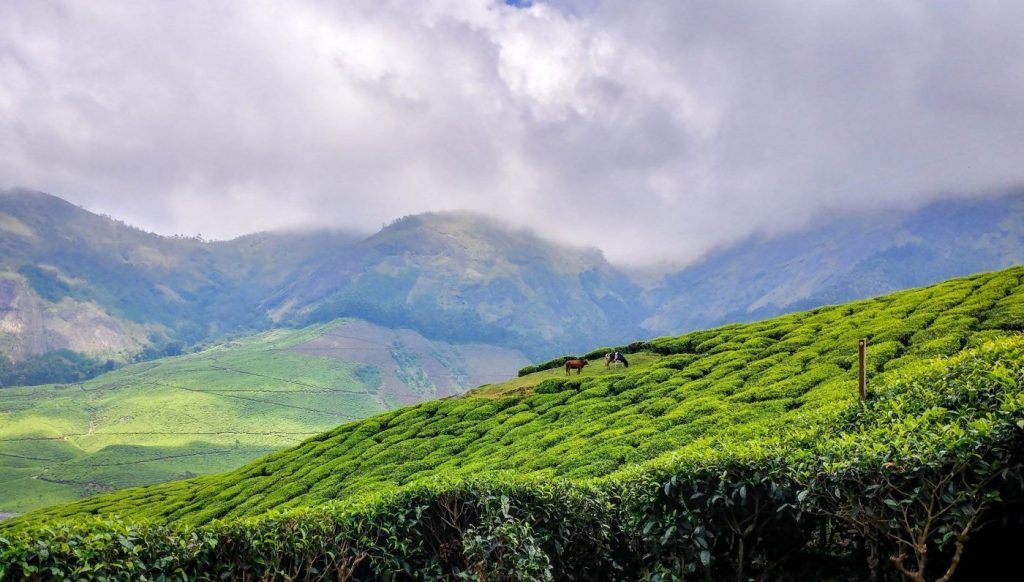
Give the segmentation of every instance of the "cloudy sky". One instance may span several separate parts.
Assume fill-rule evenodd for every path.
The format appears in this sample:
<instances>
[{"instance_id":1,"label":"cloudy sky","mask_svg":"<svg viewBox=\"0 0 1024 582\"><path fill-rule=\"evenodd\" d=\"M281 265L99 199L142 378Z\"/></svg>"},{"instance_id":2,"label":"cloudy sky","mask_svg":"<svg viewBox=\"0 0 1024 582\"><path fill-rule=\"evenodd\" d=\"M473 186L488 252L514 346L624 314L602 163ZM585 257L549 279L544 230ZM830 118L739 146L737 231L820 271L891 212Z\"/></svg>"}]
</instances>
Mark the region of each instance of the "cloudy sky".
<instances>
[{"instance_id":1,"label":"cloudy sky","mask_svg":"<svg viewBox=\"0 0 1024 582\"><path fill-rule=\"evenodd\" d=\"M936 197L987 195L1024 185L1024 5L1019 0L767 1L694 0L552 1L517 7L486 0L105 1L3 0L0 4L0 185L41 189L154 231L222 238L265 228L312 224L374 229L398 216L429 210L465 209L489 213L568 241L596 245L616 261L686 260L749 235L784 232L815 221L869 209L914 207Z\"/></svg>"}]
</instances>

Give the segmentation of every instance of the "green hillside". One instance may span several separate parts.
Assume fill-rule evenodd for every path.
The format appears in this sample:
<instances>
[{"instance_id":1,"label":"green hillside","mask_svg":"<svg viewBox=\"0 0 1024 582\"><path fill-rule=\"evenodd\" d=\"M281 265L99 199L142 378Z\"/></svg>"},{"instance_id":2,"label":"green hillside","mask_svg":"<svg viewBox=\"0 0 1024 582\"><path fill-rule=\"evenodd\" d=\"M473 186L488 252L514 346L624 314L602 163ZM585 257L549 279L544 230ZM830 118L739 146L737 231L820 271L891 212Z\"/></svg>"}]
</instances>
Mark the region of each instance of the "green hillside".
<instances>
[{"instance_id":1,"label":"green hillside","mask_svg":"<svg viewBox=\"0 0 1024 582\"><path fill-rule=\"evenodd\" d=\"M339 427L232 472L93 497L15 518L0 528L0 579L276 579L283 580L470 579L474 580L859 579L989 579L1008 565L1024 527L1018 508L1024 497L1024 299L1024 268L1018 267L850 304L628 346L631 367L607 370L596 360L579 378L551 368L453 398L418 404ZM862 336L870 341L871 398L858 404L854 376L855 345Z\"/></svg>"},{"instance_id":2,"label":"green hillside","mask_svg":"<svg viewBox=\"0 0 1024 582\"><path fill-rule=\"evenodd\" d=\"M596 361L580 377L565 378L561 370L545 371L455 398L427 402L348 424L228 473L100 496L33 514L33 518L101 513L202 523L212 518L238 518L276 509L300 507L445 477L485 477L506 472L522 477L578 479L607 476L645 464L698 458L732 446L753 450L784 432L819 426L847 410L856 398L855 365L857 339L869 339L871 382L881 387L903 369L928 358L951 355L1021 329L1024 318L1024 268L1019 267L844 305L827 307L752 324L731 326L633 345L635 366L608 371Z\"/></svg>"},{"instance_id":3,"label":"green hillside","mask_svg":"<svg viewBox=\"0 0 1024 582\"><path fill-rule=\"evenodd\" d=\"M453 395L480 384L506 377L527 361L520 353L489 346L449 344L431 341L411 331L393 331L356 320L345 320L294 331L278 330L225 343L197 353L132 365L83 383L0 390L0 512L22 512L104 491L230 470L254 458L291 445L343 423L421 400Z\"/></svg>"},{"instance_id":4,"label":"green hillside","mask_svg":"<svg viewBox=\"0 0 1024 582\"><path fill-rule=\"evenodd\" d=\"M567 247L482 216L462 213L431 213L399 219L372 236L329 230L257 233L226 241L206 241L196 236L163 236L142 231L110 217L97 215L51 195L27 190L0 190L0 386L5 380L7 364L63 348L99 359L123 362L174 354L195 343L285 326L301 327L351 316L396 329L412 329L432 339L453 342L482 342L518 350L537 358L594 343L638 338L644 311L639 288L595 250Z\"/></svg>"},{"instance_id":5,"label":"green hillside","mask_svg":"<svg viewBox=\"0 0 1024 582\"><path fill-rule=\"evenodd\" d=\"M559 350L585 349L596 342L623 341L641 336L638 324L645 312L640 288L607 261L596 248L573 248L551 242L530 231L512 228L497 220L469 213L446 212L415 215L397 220L370 237L336 253L315 269L265 302L298 322L314 322L346 315L360 317L390 327L409 327L431 337L452 341L479 341L518 348L532 358L548 357Z\"/></svg>"},{"instance_id":6,"label":"green hillside","mask_svg":"<svg viewBox=\"0 0 1024 582\"><path fill-rule=\"evenodd\" d=\"M344 232L262 233L224 242L206 242L197 237L166 237L140 230L110 217L96 215L54 196L33 190L0 190L0 356L16 362L28 356L62 348L103 358L127 361L144 353L149 356L171 353L197 341L240 331L268 329L272 322L259 303L280 286L320 264L325 256L359 239Z\"/></svg>"}]
</instances>

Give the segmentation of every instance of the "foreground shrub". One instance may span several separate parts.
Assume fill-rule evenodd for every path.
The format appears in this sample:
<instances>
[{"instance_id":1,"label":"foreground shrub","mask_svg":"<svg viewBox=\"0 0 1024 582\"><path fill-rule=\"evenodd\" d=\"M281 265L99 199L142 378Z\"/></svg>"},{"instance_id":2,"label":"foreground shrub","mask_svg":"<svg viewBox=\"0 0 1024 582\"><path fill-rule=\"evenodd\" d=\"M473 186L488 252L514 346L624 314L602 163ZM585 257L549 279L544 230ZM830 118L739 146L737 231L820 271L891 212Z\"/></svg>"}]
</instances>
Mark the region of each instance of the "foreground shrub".
<instances>
[{"instance_id":1,"label":"foreground shrub","mask_svg":"<svg viewBox=\"0 0 1024 582\"><path fill-rule=\"evenodd\" d=\"M471 580L802 579L895 578L949 580L956 572L972 536L1011 505L1024 501L1024 339L1010 339L915 368L868 402L855 404L832 426L805 430L754 446L710 450L704 457L668 458L593 482L528 479L507 476L409 486L395 493L192 528L84 517L47 524L18 523L0 535L0 580L156 580L183 579L294 580L461 579Z\"/></svg>"}]
</instances>

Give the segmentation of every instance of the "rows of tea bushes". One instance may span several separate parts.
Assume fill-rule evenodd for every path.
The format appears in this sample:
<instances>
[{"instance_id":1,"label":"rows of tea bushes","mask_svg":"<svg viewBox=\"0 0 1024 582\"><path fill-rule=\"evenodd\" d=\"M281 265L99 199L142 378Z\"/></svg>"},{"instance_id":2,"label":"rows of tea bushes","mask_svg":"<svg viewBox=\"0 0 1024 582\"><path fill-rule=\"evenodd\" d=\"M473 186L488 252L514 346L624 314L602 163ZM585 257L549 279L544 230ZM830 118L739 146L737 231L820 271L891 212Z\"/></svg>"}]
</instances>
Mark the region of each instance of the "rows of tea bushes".
<instances>
[{"instance_id":1,"label":"rows of tea bushes","mask_svg":"<svg viewBox=\"0 0 1024 582\"><path fill-rule=\"evenodd\" d=\"M123 522L117 519L83 516L45 524L23 522L0 533L0 580L84 579L89 580L355 580L440 579L457 580L890 579L930 580L981 579L993 568L1012 566L1017 555L997 540L1020 540L1021 522L1006 519L1024 499L1024 337L993 341L950 358L917 364L890 376L890 383L866 403L852 403L831 422L747 446L734 445L634 468L597 480L553 480L513 477L434 481L368 497L204 525Z\"/></svg>"},{"instance_id":2,"label":"rows of tea bushes","mask_svg":"<svg viewBox=\"0 0 1024 582\"><path fill-rule=\"evenodd\" d=\"M883 385L892 375L927 358L946 356L1016 332L1024 316L1024 268L1013 268L845 305L823 308L744 325L731 326L649 341L649 364L605 371L601 362L594 363L602 374L567 377L540 372L535 389L495 398L476 394L420 404L351 423L228 473L107 494L29 514L24 520L91 514L113 514L197 524L219 519L255 516L270 510L313 506L337 499L409 486L438 478L482 478L507 472L544 479L590 479L672 459L700 459L711 452L728 446L755 447L779 435L830 422L856 400L857 339L868 338L871 385Z\"/></svg>"}]
</instances>

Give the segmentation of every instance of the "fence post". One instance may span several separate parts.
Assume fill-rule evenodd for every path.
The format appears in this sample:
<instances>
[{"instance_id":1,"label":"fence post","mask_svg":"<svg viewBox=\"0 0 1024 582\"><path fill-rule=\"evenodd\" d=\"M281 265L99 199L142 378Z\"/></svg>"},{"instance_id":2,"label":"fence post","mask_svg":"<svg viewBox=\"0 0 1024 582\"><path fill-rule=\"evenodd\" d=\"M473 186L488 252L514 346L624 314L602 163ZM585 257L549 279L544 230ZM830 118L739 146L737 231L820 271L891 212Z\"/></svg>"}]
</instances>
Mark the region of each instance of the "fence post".
<instances>
[{"instance_id":1,"label":"fence post","mask_svg":"<svg viewBox=\"0 0 1024 582\"><path fill-rule=\"evenodd\" d=\"M861 339L858 344L859 356L859 372L858 376L859 392L859 396L861 400L866 400L867 396L866 365L866 351L867 339Z\"/></svg>"}]
</instances>

